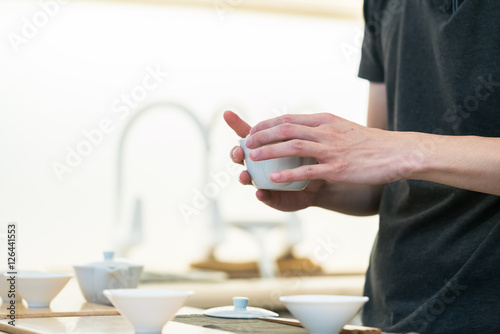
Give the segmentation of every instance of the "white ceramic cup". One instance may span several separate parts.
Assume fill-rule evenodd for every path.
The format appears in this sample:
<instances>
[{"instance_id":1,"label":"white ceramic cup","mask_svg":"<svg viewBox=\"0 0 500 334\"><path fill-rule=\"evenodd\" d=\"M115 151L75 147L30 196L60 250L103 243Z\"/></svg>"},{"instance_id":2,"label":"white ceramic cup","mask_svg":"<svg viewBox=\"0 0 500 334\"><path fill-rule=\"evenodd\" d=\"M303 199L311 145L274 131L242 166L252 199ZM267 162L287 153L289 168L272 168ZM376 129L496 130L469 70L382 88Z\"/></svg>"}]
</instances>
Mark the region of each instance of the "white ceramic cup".
<instances>
[{"instance_id":1,"label":"white ceramic cup","mask_svg":"<svg viewBox=\"0 0 500 334\"><path fill-rule=\"evenodd\" d=\"M12 290L10 284L8 280L11 275L8 274L9 271L0 271L0 294L2 301L5 305L9 305L11 299L9 296L15 299L17 303L22 303L22 298L16 289ZM39 273L39 271L17 271L16 278L17 275Z\"/></svg>"},{"instance_id":2,"label":"white ceramic cup","mask_svg":"<svg viewBox=\"0 0 500 334\"><path fill-rule=\"evenodd\" d=\"M32 272L24 272L16 276L17 289L27 303L29 308L48 308L51 302L59 293L73 276L73 274L69 273ZM5 273L4 276L8 276Z\"/></svg>"},{"instance_id":3,"label":"white ceramic cup","mask_svg":"<svg viewBox=\"0 0 500 334\"><path fill-rule=\"evenodd\" d=\"M305 165L311 165L316 163L316 159L312 158L293 156L279 158L259 161L252 161L249 156L250 149L247 148L246 143L246 138L240 138L240 145L244 151L244 163L255 187L259 189L286 191L301 191L307 186L310 180L282 183L275 183L270 180L269 175L274 172L283 170L292 169Z\"/></svg>"},{"instance_id":4,"label":"white ceramic cup","mask_svg":"<svg viewBox=\"0 0 500 334\"><path fill-rule=\"evenodd\" d=\"M184 304L187 298L195 293L191 291L164 290L146 289L110 289L103 291L104 295L108 298L120 313L133 325L136 334L162 334L162 329L166 323L174 318L176 313Z\"/></svg>"},{"instance_id":5,"label":"white ceramic cup","mask_svg":"<svg viewBox=\"0 0 500 334\"><path fill-rule=\"evenodd\" d=\"M296 295L292 296L283 296L279 298L285 305L295 318L297 318L306 329L312 334L336 334L340 333L343 327L359 310L369 299L368 297L360 296L313 295Z\"/></svg>"}]
</instances>

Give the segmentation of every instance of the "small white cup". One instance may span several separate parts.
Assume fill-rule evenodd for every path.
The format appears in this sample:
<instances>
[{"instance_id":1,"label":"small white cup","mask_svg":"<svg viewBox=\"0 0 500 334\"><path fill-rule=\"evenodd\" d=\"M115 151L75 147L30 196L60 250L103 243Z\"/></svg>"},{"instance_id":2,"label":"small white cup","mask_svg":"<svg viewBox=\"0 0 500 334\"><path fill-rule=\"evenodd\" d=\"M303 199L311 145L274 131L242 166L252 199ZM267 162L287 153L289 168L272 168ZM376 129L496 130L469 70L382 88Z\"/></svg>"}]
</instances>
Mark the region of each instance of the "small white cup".
<instances>
[{"instance_id":1,"label":"small white cup","mask_svg":"<svg viewBox=\"0 0 500 334\"><path fill-rule=\"evenodd\" d=\"M313 295L294 295L292 296L283 296L279 298L296 319L312 334L336 334L340 333L343 327L359 310L369 299L368 297L360 296Z\"/></svg>"},{"instance_id":2,"label":"small white cup","mask_svg":"<svg viewBox=\"0 0 500 334\"><path fill-rule=\"evenodd\" d=\"M184 304L187 298L195 293L191 291L161 290L150 289L109 289L102 292L111 302L120 313L133 325L136 334L161 334L163 328L167 322L173 319L178 311Z\"/></svg>"},{"instance_id":3,"label":"small white cup","mask_svg":"<svg viewBox=\"0 0 500 334\"><path fill-rule=\"evenodd\" d=\"M306 157L292 156L266 160L256 161L251 160L249 156L250 149L247 148L246 143L246 138L240 138L240 145L244 151L244 163L255 187L259 189L286 191L301 191L307 186L310 180L282 183L277 183L273 182L269 179L269 175L274 172L283 170L292 169L305 165L311 165L316 163L316 159Z\"/></svg>"}]
</instances>

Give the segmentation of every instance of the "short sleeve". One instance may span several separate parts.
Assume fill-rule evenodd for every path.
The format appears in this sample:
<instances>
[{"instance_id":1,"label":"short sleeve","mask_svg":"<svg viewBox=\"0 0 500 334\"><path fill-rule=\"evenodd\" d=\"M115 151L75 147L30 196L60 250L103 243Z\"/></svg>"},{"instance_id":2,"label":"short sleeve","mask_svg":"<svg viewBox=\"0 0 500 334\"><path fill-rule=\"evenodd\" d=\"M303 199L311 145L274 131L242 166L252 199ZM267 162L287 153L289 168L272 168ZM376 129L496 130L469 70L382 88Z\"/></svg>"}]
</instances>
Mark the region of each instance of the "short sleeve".
<instances>
[{"instance_id":1,"label":"short sleeve","mask_svg":"<svg viewBox=\"0 0 500 334\"><path fill-rule=\"evenodd\" d=\"M382 60L381 35L381 28L377 21L373 19L373 6L370 5L371 0L365 0L364 5L364 14L365 26L363 42L361 52L361 60L358 75L361 78L374 82L385 82L384 68Z\"/></svg>"}]
</instances>

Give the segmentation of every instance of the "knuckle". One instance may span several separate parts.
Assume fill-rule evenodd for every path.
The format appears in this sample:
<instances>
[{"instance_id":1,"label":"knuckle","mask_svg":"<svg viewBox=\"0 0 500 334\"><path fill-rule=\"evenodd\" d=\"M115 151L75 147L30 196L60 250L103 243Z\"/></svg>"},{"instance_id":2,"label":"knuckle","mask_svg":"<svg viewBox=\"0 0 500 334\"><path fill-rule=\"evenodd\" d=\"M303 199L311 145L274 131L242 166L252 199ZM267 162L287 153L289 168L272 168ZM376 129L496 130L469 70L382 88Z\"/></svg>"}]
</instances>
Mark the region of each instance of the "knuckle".
<instances>
[{"instance_id":1,"label":"knuckle","mask_svg":"<svg viewBox=\"0 0 500 334\"><path fill-rule=\"evenodd\" d=\"M339 163L338 169L340 173L344 173L346 172L348 168L348 164L345 160L341 160Z\"/></svg>"},{"instance_id":2,"label":"knuckle","mask_svg":"<svg viewBox=\"0 0 500 334\"><path fill-rule=\"evenodd\" d=\"M283 123L291 123L292 121L292 115L288 114L287 114L280 116L282 124Z\"/></svg>"},{"instance_id":3,"label":"knuckle","mask_svg":"<svg viewBox=\"0 0 500 334\"><path fill-rule=\"evenodd\" d=\"M312 169L314 168L310 165L306 165L308 166L303 166L305 167L304 169L304 173L305 179L312 179L314 170Z\"/></svg>"},{"instance_id":4,"label":"knuckle","mask_svg":"<svg viewBox=\"0 0 500 334\"><path fill-rule=\"evenodd\" d=\"M333 178L342 182L346 179L347 162L343 161L337 161L336 163L331 166L331 168L330 172Z\"/></svg>"},{"instance_id":5,"label":"knuckle","mask_svg":"<svg viewBox=\"0 0 500 334\"><path fill-rule=\"evenodd\" d=\"M318 153L319 157L323 158L329 158L331 153L330 149L325 145L320 147Z\"/></svg>"},{"instance_id":6,"label":"knuckle","mask_svg":"<svg viewBox=\"0 0 500 334\"><path fill-rule=\"evenodd\" d=\"M334 114L328 113L322 113L321 116L324 121L328 123L331 122L335 121L336 116L332 115Z\"/></svg>"},{"instance_id":7,"label":"knuckle","mask_svg":"<svg viewBox=\"0 0 500 334\"><path fill-rule=\"evenodd\" d=\"M292 135L292 125L288 123L286 123L279 126L279 132L282 137L288 137Z\"/></svg>"},{"instance_id":8,"label":"knuckle","mask_svg":"<svg viewBox=\"0 0 500 334\"><path fill-rule=\"evenodd\" d=\"M289 143L291 143L291 147L293 152L296 154L300 153L303 151L304 147L304 142L300 140L293 140Z\"/></svg>"}]
</instances>

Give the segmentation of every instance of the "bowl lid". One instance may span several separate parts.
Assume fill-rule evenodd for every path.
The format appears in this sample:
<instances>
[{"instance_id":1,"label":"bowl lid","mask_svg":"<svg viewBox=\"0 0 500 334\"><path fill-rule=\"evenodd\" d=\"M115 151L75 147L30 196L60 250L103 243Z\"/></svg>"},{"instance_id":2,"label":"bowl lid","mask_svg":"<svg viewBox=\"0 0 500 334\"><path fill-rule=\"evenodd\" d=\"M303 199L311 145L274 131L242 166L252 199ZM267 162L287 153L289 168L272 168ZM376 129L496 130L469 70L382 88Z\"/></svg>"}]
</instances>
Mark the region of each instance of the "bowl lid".
<instances>
[{"instance_id":1,"label":"bowl lid","mask_svg":"<svg viewBox=\"0 0 500 334\"><path fill-rule=\"evenodd\" d=\"M253 307L247 307L248 303L248 298L244 297L233 297L233 306L216 307L204 311L203 314L208 316L222 318L247 319L253 319L265 317L276 317L279 315L276 313L265 309Z\"/></svg>"},{"instance_id":2,"label":"bowl lid","mask_svg":"<svg viewBox=\"0 0 500 334\"><path fill-rule=\"evenodd\" d=\"M104 252L103 253L104 257L104 261L94 262L88 264L83 266L84 267L104 268L109 269L125 269L130 268L137 267L141 266L132 263L115 261L114 258L114 252L110 251L106 251Z\"/></svg>"}]
</instances>

